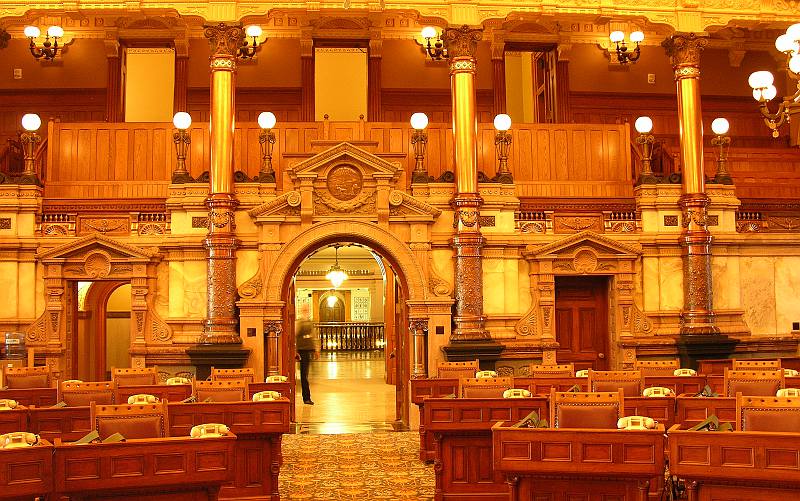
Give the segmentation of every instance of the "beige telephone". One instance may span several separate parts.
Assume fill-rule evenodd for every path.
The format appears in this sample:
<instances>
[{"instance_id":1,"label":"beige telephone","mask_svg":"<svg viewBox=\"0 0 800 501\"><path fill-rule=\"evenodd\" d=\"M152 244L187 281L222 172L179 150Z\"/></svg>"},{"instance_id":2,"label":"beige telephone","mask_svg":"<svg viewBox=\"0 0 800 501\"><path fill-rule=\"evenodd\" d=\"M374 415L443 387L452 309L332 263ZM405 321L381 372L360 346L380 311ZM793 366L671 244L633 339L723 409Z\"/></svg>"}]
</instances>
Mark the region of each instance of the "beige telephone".
<instances>
[{"instance_id":1,"label":"beige telephone","mask_svg":"<svg viewBox=\"0 0 800 501\"><path fill-rule=\"evenodd\" d=\"M8 449L32 446L38 443L39 437L33 433L23 432L14 432L0 435L0 449Z\"/></svg>"},{"instance_id":2,"label":"beige telephone","mask_svg":"<svg viewBox=\"0 0 800 501\"><path fill-rule=\"evenodd\" d=\"M127 402L130 406L131 405L154 404L159 402L158 397L150 394L136 394L128 397Z\"/></svg>"},{"instance_id":3,"label":"beige telephone","mask_svg":"<svg viewBox=\"0 0 800 501\"><path fill-rule=\"evenodd\" d=\"M288 377L283 375L271 375L273 376L268 376L265 381L267 383L281 383L286 382L288 381Z\"/></svg>"},{"instance_id":4,"label":"beige telephone","mask_svg":"<svg viewBox=\"0 0 800 501\"><path fill-rule=\"evenodd\" d=\"M68 379L70 380L65 380L61 382L64 383L68 383L72 384L77 383L83 383L83 380L75 379Z\"/></svg>"},{"instance_id":5,"label":"beige telephone","mask_svg":"<svg viewBox=\"0 0 800 501\"><path fill-rule=\"evenodd\" d=\"M477 371L475 375L476 378L496 378L497 376L497 371L486 370L484 371Z\"/></svg>"},{"instance_id":6,"label":"beige telephone","mask_svg":"<svg viewBox=\"0 0 800 501\"><path fill-rule=\"evenodd\" d=\"M776 394L777 397L800 397L800 389L796 388L785 388L783 389L779 389Z\"/></svg>"},{"instance_id":7,"label":"beige telephone","mask_svg":"<svg viewBox=\"0 0 800 501\"><path fill-rule=\"evenodd\" d=\"M800 376L800 372L794 369L792 369L784 368L784 377L798 377L799 374Z\"/></svg>"},{"instance_id":8,"label":"beige telephone","mask_svg":"<svg viewBox=\"0 0 800 501\"><path fill-rule=\"evenodd\" d=\"M171 377L166 380L166 385L186 385L191 384L191 380L187 378L183 377Z\"/></svg>"},{"instance_id":9,"label":"beige telephone","mask_svg":"<svg viewBox=\"0 0 800 501\"><path fill-rule=\"evenodd\" d=\"M580 370L575 373L575 377L580 378L588 378L588 369L583 369L585 370Z\"/></svg>"},{"instance_id":10,"label":"beige telephone","mask_svg":"<svg viewBox=\"0 0 800 501\"><path fill-rule=\"evenodd\" d=\"M0 399L0 411L5 410L11 410L17 407L18 406L18 402L12 399Z\"/></svg>"},{"instance_id":11,"label":"beige telephone","mask_svg":"<svg viewBox=\"0 0 800 501\"><path fill-rule=\"evenodd\" d=\"M679 368L681 369L676 369L673 373L674 376L679 376L683 377L696 376L697 374L696 370L685 368Z\"/></svg>"},{"instance_id":12,"label":"beige telephone","mask_svg":"<svg viewBox=\"0 0 800 501\"><path fill-rule=\"evenodd\" d=\"M190 437L195 438L203 438L220 437L226 435L230 429L226 425L217 423L209 423L193 426L190 432Z\"/></svg>"},{"instance_id":13,"label":"beige telephone","mask_svg":"<svg viewBox=\"0 0 800 501\"><path fill-rule=\"evenodd\" d=\"M627 417L619 418L617 425L618 429L631 430L648 430L656 428L656 422L652 418L643 416L631 416Z\"/></svg>"},{"instance_id":14,"label":"beige telephone","mask_svg":"<svg viewBox=\"0 0 800 501\"><path fill-rule=\"evenodd\" d=\"M528 398L532 395L530 391L525 389L519 389L513 388L515 389L511 389L505 390L503 394L503 398Z\"/></svg>"},{"instance_id":15,"label":"beige telephone","mask_svg":"<svg viewBox=\"0 0 800 501\"><path fill-rule=\"evenodd\" d=\"M266 390L268 391L263 391L255 393L252 397L253 402L268 401L275 400L281 398L281 394L279 392Z\"/></svg>"},{"instance_id":16,"label":"beige telephone","mask_svg":"<svg viewBox=\"0 0 800 501\"><path fill-rule=\"evenodd\" d=\"M666 397L673 396L674 394L673 390L669 388L665 387L650 387L643 390L643 397Z\"/></svg>"}]
</instances>

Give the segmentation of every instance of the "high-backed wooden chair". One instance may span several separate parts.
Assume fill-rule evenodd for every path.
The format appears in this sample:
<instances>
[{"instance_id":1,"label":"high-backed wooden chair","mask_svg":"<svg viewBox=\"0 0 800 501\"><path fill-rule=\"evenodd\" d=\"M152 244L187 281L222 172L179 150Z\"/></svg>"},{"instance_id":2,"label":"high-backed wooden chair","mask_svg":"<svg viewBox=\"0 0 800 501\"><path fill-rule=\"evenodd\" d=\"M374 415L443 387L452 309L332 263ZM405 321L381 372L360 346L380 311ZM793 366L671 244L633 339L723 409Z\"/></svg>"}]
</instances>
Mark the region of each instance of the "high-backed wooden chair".
<instances>
[{"instance_id":1,"label":"high-backed wooden chair","mask_svg":"<svg viewBox=\"0 0 800 501\"><path fill-rule=\"evenodd\" d=\"M436 378L443 379L449 379L474 378L476 372L480 370L478 360L473 361L457 362L439 362L437 365L437 371Z\"/></svg>"},{"instance_id":2,"label":"high-backed wooden chair","mask_svg":"<svg viewBox=\"0 0 800 501\"><path fill-rule=\"evenodd\" d=\"M211 380L214 381L243 380L246 384L255 382L255 370L251 368L223 369L217 369L213 367L211 369Z\"/></svg>"},{"instance_id":3,"label":"high-backed wooden chair","mask_svg":"<svg viewBox=\"0 0 800 501\"><path fill-rule=\"evenodd\" d=\"M640 371L595 371L590 369L588 377L589 381L588 387L590 392L613 392L622 391L626 396L635 397L642 395L643 386L642 375Z\"/></svg>"},{"instance_id":4,"label":"high-backed wooden chair","mask_svg":"<svg viewBox=\"0 0 800 501\"><path fill-rule=\"evenodd\" d=\"M574 376L574 366L571 362L570 364L549 365L533 364L529 365L529 371L530 377L539 378L549 378L572 377Z\"/></svg>"},{"instance_id":5,"label":"high-backed wooden chair","mask_svg":"<svg viewBox=\"0 0 800 501\"><path fill-rule=\"evenodd\" d=\"M634 365L634 369L640 371L643 377L650 376L673 376L675 370L680 368L680 364L679 360L676 359L672 360L637 360Z\"/></svg>"},{"instance_id":6,"label":"high-backed wooden chair","mask_svg":"<svg viewBox=\"0 0 800 501\"><path fill-rule=\"evenodd\" d=\"M217 381L194 381L194 394L197 401L202 402L208 401L213 402L237 402L245 400L246 392L246 385L242 379L237 380Z\"/></svg>"},{"instance_id":7,"label":"high-backed wooden chair","mask_svg":"<svg viewBox=\"0 0 800 501\"><path fill-rule=\"evenodd\" d=\"M618 392L557 392L553 389L550 396L550 423L553 428L584 428L617 429L618 419L624 415L623 395Z\"/></svg>"},{"instance_id":8,"label":"high-backed wooden chair","mask_svg":"<svg viewBox=\"0 0 800 501\"><path fill-rule=\"evenodd\" d=\"M137 368L112 368L112 382L118 387L140 385L156 385L158 376L157 369L154 365L153 367Z\"/></svg>"},{"instance_id":9,"label":"high-backed wooden chair","mask_svg":"<svg viewBox=\"0 0 800 501\"><path fill-rule=\"evenodd\" d=\"M93 382L63 381L60 386L60 398L68 407L83 406L89 406L92 402L102 405L114 404L114 386L112 382Z\"/></svg>"},{"instance_id":10,"label":"high-backed wooden chair","mask_svg":"<svg viewBox=\"0 0 800 501\"><path fill-rule=\"evenodd\" d=\"M739 370L735 371L726 369L724 376L724 390L725 396L734 397L739 393L746 396L775 396L778 390L785 387L784 373L782 369L765 370Z\"/></svg>"},{"instance_id":11,"label":"high-backed wooden chair","mask_svg":"<svg viewBox=\"0 0 800 501\"><path fill-rule=\"evenodd\" d=\"M115 433L120 433L125 439L138 439L163 438L168 436L167 406L163 403L128 405L99 405L92 403L90 407L90 414L92 426L98 433L102 440Z\"/></svg>"},{"instance_id":12,"label":"high-backed wooden chair","mask_svg":"<svg viewBox=\"0 0 800 501\"><path fill-rule=\"evenodd\" d=\"M738 360L734 359L732 362L732 370L768 370L781 368L781 360Z\"/></svg>"},{"instance_id":13,"label":"high-backed wooden chair","mask_svg":"<svg viewBox=\"0 0 800 501\"><path fill-rule=\"evenodd\" d=\"M800 398L794 397L775 397L745 396L737 393L736 426L736 431L757 431L791 433L800 433Z\"/></svg>"},{"instance_id":14,"label":"high-backed wooden chair","mask_svg":"<svg viewBox=\"0 0 800 501\"><path fill-rule=\"evenodd\" d=\"M52 388L52 378L51 371L49 366L36 366L34 367L7 367L3 368L5 385L10 389L45 388Z\"/></svg>"},{"instance_id":15,"label":"high-backed wooden chair","mask_svg":"<svg viewBox=\"0 0 800 501\"><path fill-rule=\"evenodd\" d=\"M459 396L463 398L502 398L505 391L509 389L513 388L513 378L509 377L499 377L497 378L461 378L459 381Z\"/></svg>"}]
</instances>

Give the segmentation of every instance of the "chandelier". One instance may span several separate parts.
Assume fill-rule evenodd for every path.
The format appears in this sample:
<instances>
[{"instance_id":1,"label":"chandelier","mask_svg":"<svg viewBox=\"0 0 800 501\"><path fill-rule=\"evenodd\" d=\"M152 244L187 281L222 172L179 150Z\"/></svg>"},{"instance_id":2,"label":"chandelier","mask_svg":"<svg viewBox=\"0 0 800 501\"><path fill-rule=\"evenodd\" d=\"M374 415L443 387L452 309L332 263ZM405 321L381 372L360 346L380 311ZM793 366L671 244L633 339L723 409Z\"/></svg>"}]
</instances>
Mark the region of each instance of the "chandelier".
<instances>
[{"instance_id":1,"label":"chandelier","mask_svg":"<svg viewBox=\"0 0 800 501\"><path fill-rule=\"evenodd\" d=\"M330 271L326 274L325 278L331 282L334 288L337 288L341 286L343 282L349 278L346 272L340 268L338 261L338 250L340 246L339 244L335 244L334 246L336 254L335 260L335 264L331 266Z\"/></svg>"}]
</instances>

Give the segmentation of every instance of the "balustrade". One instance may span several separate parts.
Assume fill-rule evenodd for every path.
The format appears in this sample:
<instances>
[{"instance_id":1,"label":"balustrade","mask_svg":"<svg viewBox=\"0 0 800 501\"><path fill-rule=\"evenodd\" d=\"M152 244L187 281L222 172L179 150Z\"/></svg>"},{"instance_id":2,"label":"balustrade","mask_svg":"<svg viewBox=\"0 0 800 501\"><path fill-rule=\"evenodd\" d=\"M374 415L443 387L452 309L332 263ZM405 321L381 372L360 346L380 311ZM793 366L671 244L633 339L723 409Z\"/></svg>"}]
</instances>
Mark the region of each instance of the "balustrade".
<instances>
[{"instance_id":1,"label":"balustrade","mask_svg":"<svg viewBox=\"0 0 800 501\"><path fill-rule=\"evenodd\" d=\"M385 345L384 323L343 322L325 322L315 324L319 337L322 351L362 351L383 349Z\"/></svg>"}]
</instances>

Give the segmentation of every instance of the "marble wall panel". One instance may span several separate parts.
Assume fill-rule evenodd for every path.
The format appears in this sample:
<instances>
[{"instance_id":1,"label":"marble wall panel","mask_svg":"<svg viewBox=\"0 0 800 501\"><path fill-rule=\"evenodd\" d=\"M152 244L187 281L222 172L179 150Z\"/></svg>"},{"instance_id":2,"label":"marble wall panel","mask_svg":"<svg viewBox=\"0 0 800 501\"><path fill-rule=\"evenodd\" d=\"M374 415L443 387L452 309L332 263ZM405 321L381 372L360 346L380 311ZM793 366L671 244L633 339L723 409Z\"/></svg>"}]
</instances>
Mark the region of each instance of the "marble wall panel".
<instances>
[{"instance_id":1,"label":"marble wall panel","mask_svg":"<svg viewBox=\"0 0 800 501\"><path fill-rule=\"evenodd\" d=\"M184 262L178 261L168 261L168 310L167 317L183 317L186 313L186 306L183 301L184 281Z\"/></svg>"},{"instance_id":2,"label":"marble wall panel","mask_svg":"<svg viewBox=\"0 0 800 501\"><path fill-rule=\"evenodd\" d=\"M237 287L254 277L259 271L258 254L258 250L241 250L236 252L236 283Z\"/></svg>"},{"instance_id":3,"label":"marble wall panel","mask_svg":"<svg viewBox=\"0 0 800 501\"><path fill-rule=\"evenodd\" d=\"M739 291L740 286L739 263L739 259L735 257L719 256L714 256L711 261L712 263L712 273L713 305L715 309L737 309L741 308L741 295Z\"/></svg>"},{"instance_id":4,"label":"marble wall panel","mask_svg":"<svg viewBox=\"0 0 800 501\"><path fill-rule=\"evenodd\" d=\"M792 331L792 322L800 322L800 257L790 256L775 258L775 289L776 311L776 334L787 334Z\"/></svg>"},{"instance_id":5,"label":"marble wall panel","mask_svg":"<svg viewBox=\"0 0 800 501\"><path fill-rule=\"evenodd\" d=\"M530 286L530 279L529 274L530 264L525 260L519 260L517 267L517 288L516 293L518 300L518 314L523 315L530 308L532 301L532 292Z\"/></svg>"},{"instance_id":6,"label":"marble wall panel","mask_svg":"<svg viewBox=\"0 0 800 501\"><path fill-rule=\"evenodd\" d=\"M660 307L660 290L659 259L655 257L644 257L642 260L642 285L643 305L644 311L657 311Z\"/></svg>"},{"instance_id":7,"label":"marble wall panel","mask_svg":"<svg viewBox=\"0 0 800 501\"><path fill-rule=\"evenodd\" d=\"M519 286L518 282L519 278L519 259L504 259L504 288L505 312L512 314L516 312L520 314L520 298L517 292Z\"/></svg>"},{"instance_id":8,"label":"marble wall panel","mask_svg":"<svg viewBox=\"0 0 800 501\"><path fill-rule=\"evenodd\" d=\"M775 288L775 257L741 257L740 262L740 268L741 284L740 291L745 320L753 335L764 335L776 333Z\"/></svg>"},{"instance_id":9,"label":"marble wall panel","mask_svg":"<svg viewBox=\"0 0 800 501\"><path fill-rule=\"evenodd\" d=\"M163 318L168 318L170 314L170 300L169 296L170 284L170 265L162 261L156 268L156 273L157 279L153 301L156 312Z\"/></svg>"},{"instance_id":10,"label":"marble wall panel","mask_svg":"<svg viewBox=\"0 0 800 501\"><path fill-rule=\"evenodd\" d=\"M207 265L205 261L187 261L184 266L184 284L183 297L181 302L184 306L185 315L194 317L205 318L207 314Z\"/></svg>"},{"instance_id":11,"label":"marble wall panel","mask_svg":"<svg viewBox=\"0 0 800 501\"><path fill-rule=\"evenodd\" d=\"M0 290L4 291L3 296L3 306L0 310L0 318L14 318L18 317L18 307L19 301L18 290L18 276L17 269L18 267L16 262L0 262Z\"/></svg>"},{"instance_id":12,"label":"marble wall panel","mask_svg":"<svg viewBox=\"0 0 800 501\"><path fill-rule=\"evenodd\" d=\"M37 291L36 274L36 264L28 262L19 263L18 293L20 300L18 310L20 318L36 318Z\"/></svg>"},{"instance_id":13,"label":"marble wall panel","mask_svg":"<svg viewBox=\"0 0 800 501\"><path fill-rule=\"evenodd\" d=\"M661 257L659 260L659 283L660 305L660 310L678 310L682 309L684 303L683 278L683 260L679 257Z\"/></svg>"},{"instance_id":14,"label":"marble wall panel","mask_svg":"<svg viewBox=\"0 0 800 501\"><path fill-rule=\"evenodd\" d=\"M504 261L501 259L490 259L484 258L482 263L483 275L483 308L485 314L500 314L505 313L505 284Z\"/></svg>"}]
</instances>

